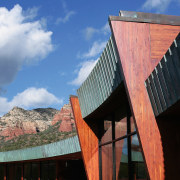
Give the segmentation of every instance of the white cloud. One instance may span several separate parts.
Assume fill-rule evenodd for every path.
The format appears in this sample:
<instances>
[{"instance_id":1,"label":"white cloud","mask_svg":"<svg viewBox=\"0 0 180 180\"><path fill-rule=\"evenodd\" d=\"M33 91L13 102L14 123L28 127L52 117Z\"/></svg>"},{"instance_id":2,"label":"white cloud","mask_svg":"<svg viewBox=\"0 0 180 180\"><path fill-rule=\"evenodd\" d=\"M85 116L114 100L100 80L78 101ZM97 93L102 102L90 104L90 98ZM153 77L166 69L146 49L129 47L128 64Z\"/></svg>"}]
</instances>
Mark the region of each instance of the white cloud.
<instances>
[{"instance_id":1,"label":"white cloud","mask_svg":"<svg viewBox=\"0 0 180 180\"><path fill-rule=\"evenodd\" d=\"M94 34L99 32L99 30L92 27L87 27L84 31L86 41L87 40L91 39Z\"/></svg>"},{"instance_id":2,"label":"white cloud","mask_svg":"<svg viewBox=\"0 0 180 180\"><path fill-rule=\"evenodd\" d=\"M24 10L23 14L26 19L31 19L31 20L35 18L37 16L38 12L39 9L36 7L32 7L34 8L28 8L25 12Z\"/></svg>"},{"instance_id":3,"label":"white cloud","mask_svg":"<svg viewBox=\"0 0 180 180\"><path fill-rule=\"evenodd\" d=\"M98 60L87 60L89 61L85 61L81 63L80 63L79 67L80 65L80 67L77 72L77 77L71 82L70 83L70 84L78 86L81 85L88 76L96 64Z\"/></svg>"},{"instance_id":4,"label":"white cloud","mask_svg":"<svg viewBox=\"0 0 180 180\"><path fill-rule=\"evenodd\" d=\"M88 27L83 31L85 36L85 39L88 40L92 38L94 34L102 34L106 35L111 32L110 31L109 25L107 22L102 28L98 29L92 27Z\"/></svg>"},{"instance_id":5,"label":"white cloud","mask_svg":"<svg viewBox=\"0 0 180 180\"><path fill-rule=\"evenodd\" d=\"M150 10L154 9L157 10L158 13L164 12L172 1L173 0L145 0L147 1L143 4L142 8L146 10Z\"/></svg>"},{"instance_id":6,"label":"white cloud","mask_svg":"<svg viewBox=\"0 0 180 180\"><path fill-rule=\"evenodd\" d=\"M105 47L107 43L107 41L99 42L100 41L95 41L92 46L87 53L82 54L81 57L82 58L89 58L94 57L100 53L102 52Z\"/></svg>"},{"instance_id":7,"label":"white cloud","mask_svg":"<svg viewBox=\"0 0 180 180\"><path fill-rule=\"evenodd\" d=\"M43 107L47 107L54 104L62 104L63 102L63 100L58 98L44 88L39 88L31 87L29 88L13 97L14 98L10 101L7 100L9 99L2 97L0 97L0 115L1 115L8 112L10 110L15 106L21 107L24 108L32 108Z\"/></svg>"},{"instance_id":8,"label":"white cloud","mask_svg":"<svg viewBox=\"0 0 180 180\"><path fill-rule=\"evenodd\" d=\"M66 16L57 18L56 22L54 23L57 25L61 23L65 23L69 21L70 17L71 17L76 14L76 12L71 10L70 12L67 8L67 5L65 1L61 1L62 3L62 5L65 15Z\"/></svg>"},{"instance_id":9,"label":"white cloud","mask_svg":"<svg viewBox=\"0 0 180 180\"><path fill-rule=\"evenodd\" d=\"M17 73L21 68L23 64L31 64L36 62L44 58L53 50L53 46L51 41L52 31L46 31L43 27L42 21L33 21L33 19L37 13L37 8L29 9L24 13L20 5L16 5L10 10L6 9L8 8L2 7L0 9L0 87L13 81Z\"/></svg>"},{"instance_id":10,"label":"white cloud","mask_svg":"<svg viewBox=\"0 0 180 180\"><path fill-rule=\"evenodd\" d=\"M62 23L60 22L65 23L68 21L69 21L70 17L76 13L74 11L70 11L64 16L66 17L60 18L62 17L57 18L56 23L57 24Z\"/></svg>"},{"instance_id":11,"label":"white cloud","mask_svg":"<svg viewBox=\"0 0 180 180\"><path fill-rule=\"evenodd\" d=\"M105 35L109 33L110 33L110 29L108 21L102 28L101 30Z\"/></svg>"}]
</instances>

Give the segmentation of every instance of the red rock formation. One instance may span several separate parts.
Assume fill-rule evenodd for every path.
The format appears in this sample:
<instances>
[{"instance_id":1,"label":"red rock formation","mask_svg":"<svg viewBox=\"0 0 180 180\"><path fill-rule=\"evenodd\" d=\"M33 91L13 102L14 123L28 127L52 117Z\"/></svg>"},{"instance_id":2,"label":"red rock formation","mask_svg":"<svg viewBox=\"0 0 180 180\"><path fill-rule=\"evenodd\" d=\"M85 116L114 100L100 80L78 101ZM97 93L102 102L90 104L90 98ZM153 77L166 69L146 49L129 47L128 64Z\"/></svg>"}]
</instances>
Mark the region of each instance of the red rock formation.
<instances>
[{"instance_id":1,"label":"red rock formation","mask_svg":"<svg viewBox=\"0 0 180 180\"><path fill-rule=\"evenodd\" d=\"M17 107L15 107L2 117L0 119L0 139L4 139L6 141L12 139L21 135L28 134L34 134L38 132L41 132L45 130L51 125L54 115L59 112L58 110L50 108L40 108L32 110L25 110L21 108Z\"/></svg>"},{"instance_id":2,"label":"red rock formation","mask_svg":"<svg viewBox=\"0 0 180 180\"><path fill-rule=\"evenodd\" d=\"M73 117L72 108L70 104L65 104L62 108L59 113L55 115L52 121L52 125L56 124L58 121L62 121L60 125L59 130L61 132L68 132L72 131L72 130L75 126L74 118Z\"/></svg>"},{"instance_id":3,"label":"red rock formation","mask_svg":"<svg viewBox=\"0 0 180 180\"><path fill-rule=\"evenodd\" d=\"M18 124L14 127L7 127L3 130L0 132L0 136L3 136L5 141L9 140L21 135L28 134L33 134L37 133L36 128L35 124L34 126L35 123L31 122L24 122L24 123L20 125Z\"/></svg>"},{"instance_id":4,"label":"red rock formation","mask_svg":"<svg viewBox=\"0 0 180 180\"><path fill-rule=\"evenodd\" d=\"M9 113L2 117L0 121L0 138L4 138L5 141L12 139L21 135L28 134L34 134L38 132L41 132L47 129L50 125L54 125L55 124L59 121L61 121L59 128L60 133L61 132L70 132L75 128L75 124L71 106L70 104L65 104L61 109L60 111L55 110L48 108L50 109L39 109L28 111L21 108L16 107L12 109ZM52 111L53 111L49 116L48 114Z\"/></svg>"}]
</instances>

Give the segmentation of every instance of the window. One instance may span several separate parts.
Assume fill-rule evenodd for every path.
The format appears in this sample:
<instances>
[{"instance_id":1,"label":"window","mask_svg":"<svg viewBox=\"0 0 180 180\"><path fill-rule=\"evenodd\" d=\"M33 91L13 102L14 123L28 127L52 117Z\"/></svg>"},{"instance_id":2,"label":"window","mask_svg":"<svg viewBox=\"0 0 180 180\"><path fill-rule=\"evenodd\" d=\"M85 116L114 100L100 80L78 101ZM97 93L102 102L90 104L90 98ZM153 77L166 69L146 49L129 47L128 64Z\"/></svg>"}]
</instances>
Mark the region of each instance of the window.
<instances>
[{"instance_id":1,"label":"window","mask_svg":"<svg viewBox=\"0 0 180 180\"><path fill-rule=\"evenodd\" d=\"M100 179L104 180L108 179L116 180L114 179L121 180L134 180L132 179L141 180L146 180L147 178L145 167L137 135L133 118L132 118L130 113L127 113L127 117L121 119L117 110L112 114L99 122L100 133L101 132L99 140L99 151Z\"/></svg>"}]
</instances>

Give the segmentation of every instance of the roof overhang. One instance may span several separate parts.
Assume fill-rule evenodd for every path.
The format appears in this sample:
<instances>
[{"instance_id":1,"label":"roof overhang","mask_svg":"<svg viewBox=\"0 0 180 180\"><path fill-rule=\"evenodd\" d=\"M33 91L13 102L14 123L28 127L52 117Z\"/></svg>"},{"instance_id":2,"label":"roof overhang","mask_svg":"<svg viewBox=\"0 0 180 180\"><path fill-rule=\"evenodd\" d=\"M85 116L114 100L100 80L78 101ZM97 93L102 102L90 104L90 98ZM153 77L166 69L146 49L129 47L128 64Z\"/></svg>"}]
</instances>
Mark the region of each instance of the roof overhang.
<instances>
[{"instance_id":1,"label":"roof overhang","mask_svg":"<svg viewBox=\"0 0 180 180\"><path fill-rule=\"evenodd\" d=\"M120 21L135 22L146 23L159 24L170 25L179 26L180 24L180 16L168 15L158 14L146 13L142 12L128 11L120 11L119 14L119 16L109 16L109 21Z\"/></svg>"}]
</instances>

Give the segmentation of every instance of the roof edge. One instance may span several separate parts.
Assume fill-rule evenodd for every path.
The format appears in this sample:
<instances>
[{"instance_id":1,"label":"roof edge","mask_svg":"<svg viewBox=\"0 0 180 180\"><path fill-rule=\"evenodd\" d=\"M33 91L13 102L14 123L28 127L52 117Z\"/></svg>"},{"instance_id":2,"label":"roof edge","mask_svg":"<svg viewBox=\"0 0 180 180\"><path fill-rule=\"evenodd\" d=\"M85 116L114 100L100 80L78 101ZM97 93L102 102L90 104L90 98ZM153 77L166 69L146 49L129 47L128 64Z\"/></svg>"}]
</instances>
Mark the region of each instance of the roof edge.
<instances>
[{"instance_id":1,"label":"roof edge","mask_svg":"<svg viewBox=\"0 0 180 180\"><path fill-rule=\"evenodd\" d=\"M180 26L180 16L169 15L159 14L146 13L142 12L128 11L120 11L119 14L119 16L109 16L109 21L124 21L131 22L148 23L157 24L170 25L174 25Z\"/></svg>"}]
</instances>

